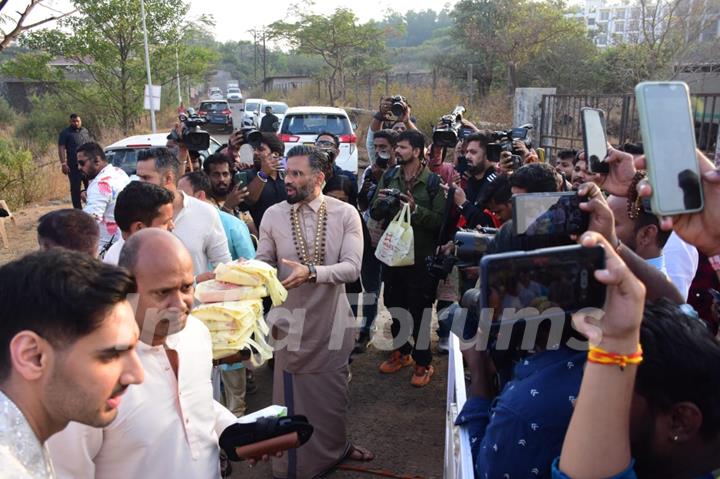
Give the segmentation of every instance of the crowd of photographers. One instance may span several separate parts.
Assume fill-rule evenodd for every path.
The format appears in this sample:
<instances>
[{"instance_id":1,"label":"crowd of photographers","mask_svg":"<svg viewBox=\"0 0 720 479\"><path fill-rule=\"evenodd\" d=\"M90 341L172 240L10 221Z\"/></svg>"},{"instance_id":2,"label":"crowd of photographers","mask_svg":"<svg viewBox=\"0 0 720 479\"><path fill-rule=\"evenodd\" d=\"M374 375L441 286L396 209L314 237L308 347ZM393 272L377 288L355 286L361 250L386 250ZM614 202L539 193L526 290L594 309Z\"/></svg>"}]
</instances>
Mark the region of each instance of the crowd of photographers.
<instances>
[{"instance_id":1,"label":"crowd of photographers","mask_svg":"<svg viewBox=\"0 0 720 479\"><path fill-rule=\"evenodd\" d=\"M384 98L373 119L366 143L371 163L362 174L358 202L374 243L404 202L410 205L415 243L415 265L391 268L370 257L363 260L363 286L366 294L377 294L383 281L385 306L404 308L413 317L412 345L406 343L379 367L388 374L414 363L413 385L427 384L417 378L424 366L426 380L432 375L429 321L422 321L434 302L440 319L438 349L445 350L450 329L460 337L470 382L469 398L456 422L469 430L476 477L662 477L685 478L709 477L720 464L716 456L720 430L720 375L713 366L720 354L717 332L717 304L711 296L718 284L718 226L712 205L718 194L718 175L708 160L698 152L699 170L704 173L705 211L674 217L674 231L651 211L642 145L628 144L607 151L608 173L590 173L583 151L563 150L547 161L531 147L529 124L503 132L483 131L463 118L461 106L440 120L426 149L413 121L408 103L403 97ZM516 223L545 195L567 191L577 202L552 211L552 229L560 214L560 232L518 232ZM594 277L572 280L572 272L583 259L570 249L545 256L532 255L540 249L579 243L585 248L602 245L606 262L595 268ZM479 262L484 255L523 251L505 263L506 270L518 270L518 276L508 281L506 271L479 279ZM542 317L553 305L574 313L572 322L563 314L559 333ZM366 345L377 308L369 305L358 341L359 350ZM505 312L539 307L540 322L532 324L530 312L516 321L503 323ZM602 306L603 320L581 310L596 292L596 306ZM488 314L479 308L483 302L496 308ZM399 134L393 131L399 120L407 131ZM393 335L401 329L393 313ZM584 288L591 290L585 298L575 296ZM525 258L531 258L526 269L519 268ZM501 324L521 324L504 330ZM590 361L586 338L591 338Z\"/></svg>"},{"instance_id":2,"label":"crowd of photographers","mask_svg":"<svg viewBox=\"0 0 720 479\"><path fill-rule=\"evenodd\" d=\"M451 330L460 338L470 381L469 398L457 420L469 433L477 477L644 477L697 478L720 466L716 446L720 440L720 374L713 366L720 357L717 309L710 288L718 289L720 220L717 215L720 175L700 152L697 159L704 183L705 210L661 220L651 212L648 199L652 192L645 177L642 145L630 144L608 149L608 173L590 172L583 151L560 150L554 159L533 148L530 124L499 132L482 130L464 118L462 106L440 119L429 139L417 128L409 102L401 96L383 98L371 122L367 138L368 166L360 173L344 171L333 162L340 149L337 135L319 132L314 147L326 153L324 193L356 206L363 225L364 251L360 280L345 287L360 323L354 353L361 354L373 340L380 294L392 317L391 334L402 339L378 367L382 374L393 374L409 367L412 386L425 387L434 375L430 319L434 310L438 317L438 350L446 353ZM212 264L254 255L254 241L268 207L286 201L284 144L274 133L242 128L231 135L228 144L200 163L197 153L207 140L191 117L178 125L168 138L168 148L150 150L139 156L137 175L144 183L130 184L113 201L114 217L105 217L97 206L103 253L110 262L131 234L150 226L173 230L190 250L198 282L205 278ZM413 264L389 266L374 254L385 231L406 205L413 234ZM248 373L235 358L224 362L223 375L231 411L241 415ZM110 174L101 149L86 146L78 157L88 180ZM504 311L531 308L541 316L529 337L527 316L518 328L502 329ZM483 257L523 251L506 259L506 270L480 278ZM558 331L541 315L556 306L576 312L571 321L563 315ZM52 237L56 217L44 219L41 240L56 245L69 238ZM542 215L525 218L549 194L559 202ZM590 259L587 252L601 246L604 260ZM602 320L582 308L593 305L605 312ZM531 253L549 247L567 248L544 256ZM92 229L76 219L74 228ZM594 349L581 348L588 337ZM488 315L480 305L495 307ZM549 219L539 227L537 217Z\"/></svg>"}]
</instances>

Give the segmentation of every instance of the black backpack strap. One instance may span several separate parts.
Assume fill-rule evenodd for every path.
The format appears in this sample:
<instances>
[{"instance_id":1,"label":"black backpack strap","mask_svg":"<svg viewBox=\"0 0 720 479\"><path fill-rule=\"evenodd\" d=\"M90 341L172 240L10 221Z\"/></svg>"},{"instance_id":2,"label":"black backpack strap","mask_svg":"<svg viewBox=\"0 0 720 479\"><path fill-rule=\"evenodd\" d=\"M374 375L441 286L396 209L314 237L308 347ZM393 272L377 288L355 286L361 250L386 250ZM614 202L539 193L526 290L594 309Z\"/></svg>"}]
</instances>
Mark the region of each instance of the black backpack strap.
<instances>
[{"instance_id":1,"label":"black backpack strap","mask_svg":"<svg viewBox=\"0 0 720 479\"><path fill-rule=\"evenodd\" d=\"M430 173L426 187L430 199L430 203L432 204L436 195L437 195L440 189L441 180L440 176L434 173Z\"/></svg>"},{"instance_id":2,"label":"black backpack strap","mask_svg":"<svg viewBox=\"0 0 720 479\"><path fill-rule=\"evenodd\" d=\"M383 178L383 184L387 189L388 185L388 182L398 176L398 171L402 168L398 165L397 165L391 169L387 170L383 175L382 180Z\"/></svg>"}]
</instances>

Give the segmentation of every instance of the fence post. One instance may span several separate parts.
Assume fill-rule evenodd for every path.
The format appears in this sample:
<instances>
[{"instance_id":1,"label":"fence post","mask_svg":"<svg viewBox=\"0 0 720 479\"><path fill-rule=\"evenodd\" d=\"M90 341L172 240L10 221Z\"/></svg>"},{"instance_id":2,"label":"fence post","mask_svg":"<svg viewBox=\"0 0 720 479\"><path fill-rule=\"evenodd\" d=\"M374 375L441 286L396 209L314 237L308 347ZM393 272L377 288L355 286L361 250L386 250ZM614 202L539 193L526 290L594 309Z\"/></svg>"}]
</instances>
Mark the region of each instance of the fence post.
<instances>
[{"instance_id":1,"label":"fence post","mask_svg":"<svg viewBox=\"0 0 720 479\"><path fill-rule=\"evenodd\" d=\"M368 99L367 103L368 109L372 109L372 76L368 74L367 79L367 99Z\"/></svg>"},{"instance_id":2,"label":"fence post","mask_svg":"<svg viewBox=\"0 0 720 479\"><path fill-rule=\"evenodd\" d=\"M468 65L467 80L468 96L468 106L472 106L473 104L473 64L471 63L469 64Z\"/></svg>"}]
</instances>

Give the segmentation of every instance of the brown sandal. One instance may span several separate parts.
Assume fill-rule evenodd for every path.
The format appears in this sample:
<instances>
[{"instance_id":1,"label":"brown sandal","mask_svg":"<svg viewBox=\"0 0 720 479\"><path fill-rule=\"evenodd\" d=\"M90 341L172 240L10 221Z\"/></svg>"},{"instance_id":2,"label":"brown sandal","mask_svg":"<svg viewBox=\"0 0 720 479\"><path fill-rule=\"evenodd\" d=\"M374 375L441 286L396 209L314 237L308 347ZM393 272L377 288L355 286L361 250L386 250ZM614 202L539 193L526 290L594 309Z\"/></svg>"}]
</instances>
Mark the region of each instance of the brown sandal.
<instances>
[{"instance_id":1,"label":"brown sandal","mask_svg":"<svg viewBox=\"0 0 720 479\"><path fill-rule=\"evenodd\" d=\"M344 459L348 460L366 462L372 461L376 457L372 452L365 448L351 444L348 449Z\"/></svg>"}]
</instances>

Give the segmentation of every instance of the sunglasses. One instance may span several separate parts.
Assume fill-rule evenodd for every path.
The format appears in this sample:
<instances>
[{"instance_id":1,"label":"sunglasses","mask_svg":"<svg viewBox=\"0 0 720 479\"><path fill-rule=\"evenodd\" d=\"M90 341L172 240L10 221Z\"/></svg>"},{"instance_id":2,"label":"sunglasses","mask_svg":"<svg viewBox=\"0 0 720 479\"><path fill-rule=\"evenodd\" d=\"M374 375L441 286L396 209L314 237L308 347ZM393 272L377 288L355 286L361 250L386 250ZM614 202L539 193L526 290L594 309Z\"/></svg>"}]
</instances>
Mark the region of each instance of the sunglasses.
<instances>
[{"instance_id":1,"label":"sunglasses","mask_svg":"<svg viewBox=\"0 0 720 479\"><path fill-rule=\"evenodd\" d=\"M77 160L77 165L81 167L85 165L86 161L84 160Z\"/></svg>"}]
</instances>

